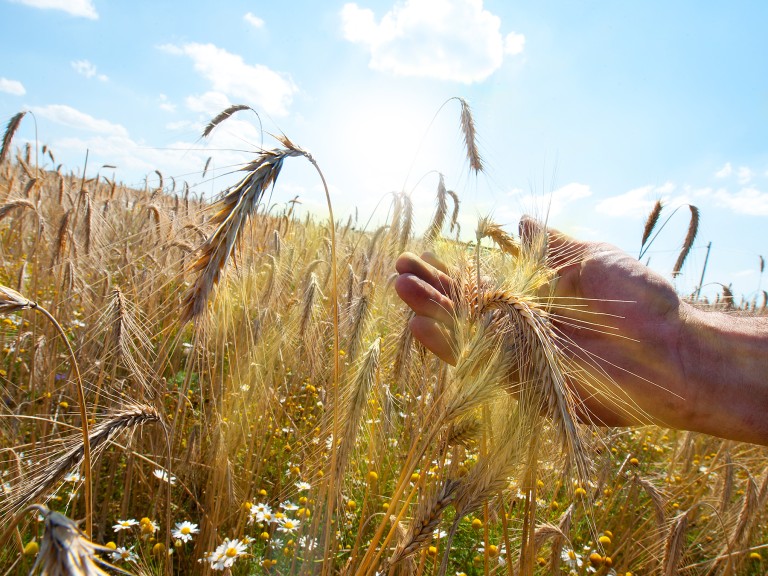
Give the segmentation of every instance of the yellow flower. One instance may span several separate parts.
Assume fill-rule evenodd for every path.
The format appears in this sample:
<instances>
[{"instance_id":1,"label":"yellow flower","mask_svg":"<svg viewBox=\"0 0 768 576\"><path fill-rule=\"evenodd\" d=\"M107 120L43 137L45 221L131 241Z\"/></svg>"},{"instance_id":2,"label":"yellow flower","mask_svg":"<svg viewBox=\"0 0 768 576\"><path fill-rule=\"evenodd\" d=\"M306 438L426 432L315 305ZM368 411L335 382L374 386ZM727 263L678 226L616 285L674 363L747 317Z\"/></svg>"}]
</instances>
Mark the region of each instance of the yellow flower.
<instances>
[{"instance_id":1,"label":"yellow flower","mask_svg":"<svg viewBox=\"0 0 768 576\"><path fill-rule=\"evenodd\" d=\"M378 474L374 471L372 470L368 472L367 478L370 484L371 483L375 483L378 479Z\"/></svg>"},{"instance_id":2,"label":"yellow flower","mask_svg":"<svg viewBox=\"0 0 768 576\"><path fill-rule=\"evenodd\" d=\"M39 551L39 547L38 543L34 540L32 540L25 545L23 549L23 555L36 555Z\"/></svg>"},{"instance_id":3,"label":"yellow flower","mask_svg":"<svg viewBox=\"0 0 768 576\"><path fill-rule=\"evenodd\" d=\"M611 544L611 538L606 535L604 535L599 537L599 541L601 545L607 546Z\"/></svg>"},{"instance_id":4,"label":"yellow flower","mask_svg":"<svg viewBox=\"0 0 768 576\"><path fill-rule=\"evenodd\" d=\"M474 520L473 518L471 525L473 529L478 530L482 528L483 526L483 522L479 518L475 518Z\"/></svg>"}]
</instances>

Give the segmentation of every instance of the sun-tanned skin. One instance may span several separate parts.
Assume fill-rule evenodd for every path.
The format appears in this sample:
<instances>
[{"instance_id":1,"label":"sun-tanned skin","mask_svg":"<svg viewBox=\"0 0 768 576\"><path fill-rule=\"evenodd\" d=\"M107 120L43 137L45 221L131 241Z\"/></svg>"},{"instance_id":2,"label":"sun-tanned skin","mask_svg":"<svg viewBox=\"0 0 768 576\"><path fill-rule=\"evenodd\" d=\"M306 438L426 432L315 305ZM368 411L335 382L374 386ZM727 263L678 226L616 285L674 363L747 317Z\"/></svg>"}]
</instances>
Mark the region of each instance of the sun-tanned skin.
<instances>
[{"instance_id":1,"label":"sun-tanned skin","mask_svg":"<svg viewBox=\"0 0 768 576\"><path fill-rule=\"evenodd\" d=\"M554 319L569 353L599 382L598 388L608 394L593 394L594 388L572 383L590 420L612 426L625 426L652 422L669 427L703 432L722 437L768 445L768 318L742 316L701 310L681 300L669 282L621 250L609 244L576 240L554 230L549 230L549 253L557 272L554 289ZM453 305L447 295L452 281L445 266L429 252L420 257L406 252L397 261L396 293L416 312L410 324L414 336L441 359L451 364L456 363L452 347ZM531 218L521 220L521 237L530 237L539 226Z\"/></svg>"}]
</instances>

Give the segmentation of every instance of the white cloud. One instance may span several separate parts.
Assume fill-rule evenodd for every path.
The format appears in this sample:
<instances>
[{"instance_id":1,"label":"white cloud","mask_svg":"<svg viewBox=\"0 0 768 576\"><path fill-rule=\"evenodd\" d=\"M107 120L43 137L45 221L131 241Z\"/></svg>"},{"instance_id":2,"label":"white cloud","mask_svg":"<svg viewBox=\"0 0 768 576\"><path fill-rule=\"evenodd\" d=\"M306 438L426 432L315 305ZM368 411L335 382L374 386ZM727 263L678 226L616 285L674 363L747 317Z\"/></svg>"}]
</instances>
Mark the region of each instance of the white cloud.
<instances>
[{"instance_id":1,"label":"white cloud","mask_svg":"<svg viewBox=\"0 0 768 576\"><path fill-rule=\"evenodd\" d=\"M732 273L732 276L741 278L750 277L756 275L757 271L753 269L746 269L738 271Z\"/></svg>"},{"instance_id":2,"label":"white cloud","mask_svg":"<svg viewBox=\"0 0 768 576\"><path fill-rule=\"evenodd\" d=\"M186 105L191 111L203 113L207 115L215 115L232 104L225 94L218 92L210 91L199 95L194 95L188 96L185 100Z\"/></svg>"},{"instance_id":3,"label":"white cloud","mask_svg":"<svg viewBox=\"0 0 768 576\"><path fill-rule=\"evenodd\" d=\"M768 216L768 192L762 192L753 187L745 187L738 191L733 193L721 188L717 190L713 193L713 198L718 205L729 209L736 213L741 214L759 216Z\"/></svg>"},{"instance_id":4,"label":"white cloud","mask_svg":"<svg viewBox=\"0 0 768 576\"><path fill-rule=\"evenodd\" d=\"M106 120L97 119L87 114L66 105L49 105L44 107L33 107L32 111L38 116L68 127L75 128L110 136L123 137L127 137L128 133L126 129L121 125L112 123Z\"/></svg>"},{"instance_id":5,"label":"white cloud","mask_svg":"<svg viewBox=\"0 0 768 576\"><path fill-rule=\"evenodd\" d=\"M669 197L676 187L669 182L661 186L655 186L649 185L633 189L623 194L607 198L599 202L596 206L596 211L613 217L632 216L639 220L645 218L652 208L657 199L661 199L665 204L669 204Z\"/></svg>"},{"instance_id":6,"label":"white cloud","mask_svg":"<svg viewBox=\"0 0 768 576\"><path fill-rule=\"evenodd\" d=\"M360 7L355 3L346 3L341 11L342 31L346 40L366 46L371 54L369 65L373 69L405 76L427 77L470 84L484 80L501 66L504 55L519 54L523 50L525 38L522 34L509 33L505 38L500 32L501 22L497 16L484 9L482 0L407 0L398 3L377 22L372 10Z\"/></svg>"},{"instance_id":7,"label":"white cloud","mask_svg":"<svg viewBox=\"0 0 768 576\"><path fill-rule=\"evenodd\" d=\"M108 80L107 76L103 74L98 74L96 66L87 60L77 60L70 63L73 69L79 74L89 79L95 77L104 82Z\"/></svg>"},{"instance_id":8,"label":"white cloud","mask_svg":"<svg viewBox=\"0 0 768 576\"><path fill-rule=\"evenodd\" d=\"M752 180L753 172L750 168L745 166L740 166L737 172L737 179L739 184L744 185L748 184Z\"/></svg>"},{"instance_id":9,"label":"white cloud","mask_svg":"<svg viewBox=\"0 0 768 576\"><path fill-rule=\"evenodd\" d=\"M720 178L724 178L728 176L732 173L732 166L730 162L727 162L720 170L715 173L715 177Z\"/></svg>"},{"instance_id":10,"label":"white cloud","mask_svg":"<svg viewBox=\"0 0 768 576\"><path fill-rule=\"evenodd\" d=\"M192 128L197 129L197 126L188 120L180 120L178 121L170 122L165 125L165 128L169 131L178 131L192 129Z\"/></svg>"},{"instance_id":11,"label":"white cloud","mask_svg":"<svg viewBox=\"0 0 768 576\"><path fill-rule=\"evenodd\" d=\"M176 108L176 105L170 102L165 94L160 93L159 98L160 103L159 106L162 110L169 112L175 112Z\"/></svg>"},{"instance_id":12,"label":"white cloud","mask_svg":"<svg viewBox=\"0 0 768 576\"><path fill-rule=\"evenodd\" d=\"M22 96L26 94L26 90L21 82L0 77L0 92L2 92L17 96Z\"/></svg>"},{"instance_id":13,"label":"white cloud","mask_svg":"<svg viewBox=\"0 0 768 576\"><path fill-rule=\"evenodd\" d=\"M522 34L512 32L512 33L507 34L504 40L504 52L508 55L516 55L523 52L525 44L525 36Z\"/></svg>"},{"instance_id":14,"label":"white cloud","mask_svg":"<svg viewBox=\"0 0 768 576\"><path fill-rule=\"evenodd\" d=\"M61 10L73 16L82 17L93 20L98 19L98 14L91 0L11 0L11 1L29 6L35 8Z\"/></svg>"},{"instance_id":15,"label":"white cloud","mask_svg":"<svg viewBox=\"0 0 768 576\"><path fill-rule=\"evenodd\" d=\"M241 56L231 53L212 44L189 43L181 46L169 45L159 46L165 51L174 54L184 54L191 58L197 71L210 82L213 90L272 115L286 115L293 96L298 90L288 75L276 72L261 64L247 65Z\"/></svg>"},{"instance_id":16,"label":"white cloud","mask_svg":"<svg viewBox=\"0 0 768 576\"><path fill-rule=\"evenodd\" d=\"M577 183L570 183L552 192L549 199L548 210L548 215L551 217L561 214L568 205L578 200L591 196L592 192L589 185Z\"/></svg>"},{"instance_id":17,"label":"white cloud","mask_svg":"<svg viewBox=\"0 0 768 576\"><path fill-rule=\"evenodd\" d=\"M592 192L589 185L574 182L565 185L549 193L534 195L530 195L521 197L516 190L512 190L512 195L519 198L523 212L529 214L549 220L563 213L567 206L581 199L591 196Z\"/></svg>"},{"instance_id":18,"label":"white cloud","mask_svg":"<svg viewBox=\"0 0 768 576\"><path fill-rule=\"evenodd\" d=\"M244 16L244 20L253 26L254 28L261 29L264 27L265 23L263 19L254 15L250 12L247 12Z\"/></svg>"}]
</instances>

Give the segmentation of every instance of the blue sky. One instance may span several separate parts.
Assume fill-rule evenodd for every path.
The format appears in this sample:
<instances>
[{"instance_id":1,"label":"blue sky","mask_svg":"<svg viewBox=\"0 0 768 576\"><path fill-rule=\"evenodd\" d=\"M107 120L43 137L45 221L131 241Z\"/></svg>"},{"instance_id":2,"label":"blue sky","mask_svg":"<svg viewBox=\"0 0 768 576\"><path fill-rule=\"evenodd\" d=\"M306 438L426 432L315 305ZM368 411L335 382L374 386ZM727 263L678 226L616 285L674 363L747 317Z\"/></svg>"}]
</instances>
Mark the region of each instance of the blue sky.
<instances>
[{"instance_id":1,"label":"blue sky","mask_svg":"<svg viewBox=\"0 0 768 576\"><path fill-rule=\"evenodd\" d=\"M656 198L665 201L669 215L676 206L692 203L701 208L700 236L676 286L685 293L698 284L708 241L713 243L705 282L732 283L736 294L754 297L762 287L758 256L768 256L768 123L768 4L761 2L521 2L481 0L360 0L356 2L108 2L97 0L0 0L0 123L24 108L35 112L38 137L68 169L81 170L88 149L91 177L104 163L118 166L100 172L139 186L157 170L206 194L216 193L233 180L226 174L250 157L262 141L255 115L243 112L219 127L209 141L198 138L206 121L230 104L248 104L260 113L266 131L283 133L315 155L330 184L339 220L358 209L360 221L383 221L393 190L410 192L422 223L432 214L438 170L462 199L463 229L472 230L478 216L489 214L513 231L523 211L549 212L549 223L575 235L612 242L634 254L638 251L643 222ZM320 182L306 163L296 161L284 169L274 200L286 201L298 194L306 207L324 213ZM486 173L474 176L464 160L457 101L442 104L455 95L465 98L473 108ZM651 266L668 275L687 228L688 210L678 211L650 249ZM34 141L34 122L26 118L15 142ZM213 173L202 179L203 166L210 156Z\"/></svg>"}]
</instances>

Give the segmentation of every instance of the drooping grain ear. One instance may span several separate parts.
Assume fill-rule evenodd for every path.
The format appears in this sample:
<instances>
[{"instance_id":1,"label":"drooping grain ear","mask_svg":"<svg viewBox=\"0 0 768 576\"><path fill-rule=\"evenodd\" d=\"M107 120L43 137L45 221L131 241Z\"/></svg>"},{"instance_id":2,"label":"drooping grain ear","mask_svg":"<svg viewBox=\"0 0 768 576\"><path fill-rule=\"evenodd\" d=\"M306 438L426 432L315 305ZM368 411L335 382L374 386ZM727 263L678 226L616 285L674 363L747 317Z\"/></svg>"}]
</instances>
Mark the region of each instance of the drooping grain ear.
<instances>
[{"instance_id":1,"label":"drooping grain ear","mask_svg":"<svg viewBox=\"0 0 768 576\"><path fill-rule=\"evenodd\" d=\"M461 127L465 142L467 157L471 168L477 173L483 171L484 167L482 159L478 150L474 119L469 105L465 99L459 98L461 106Z\"/></svg>"},{"instance_id":2,"label":"drooping grain ear","mask_svg":"<svg viewBox=\"0 0 768 576\"><path fill-rule=\"evenodd\" d=\"M237 112L244 110L251 110L258 116L258 115L249 105L236 104L238 105L233 105L227 108L214 117L206 126L201 136L205 138L210 135L214 128ZM204 174L207 169L208 163L206 163L206 169Z\"/></svg>"},{"instance_id":3,"label":"drooping grain ear","mask_svg":"<svg viewBox=\"0 0 768 576\"><path fill-rule=\"evenodd\" d=\"M25 115L27 111L22 111L13 116L8 123L2 141L2 146L0 149L0 164L5 160L9 153L12 139L18 129L22 119Z\"/></svg>"}]
</instances>

